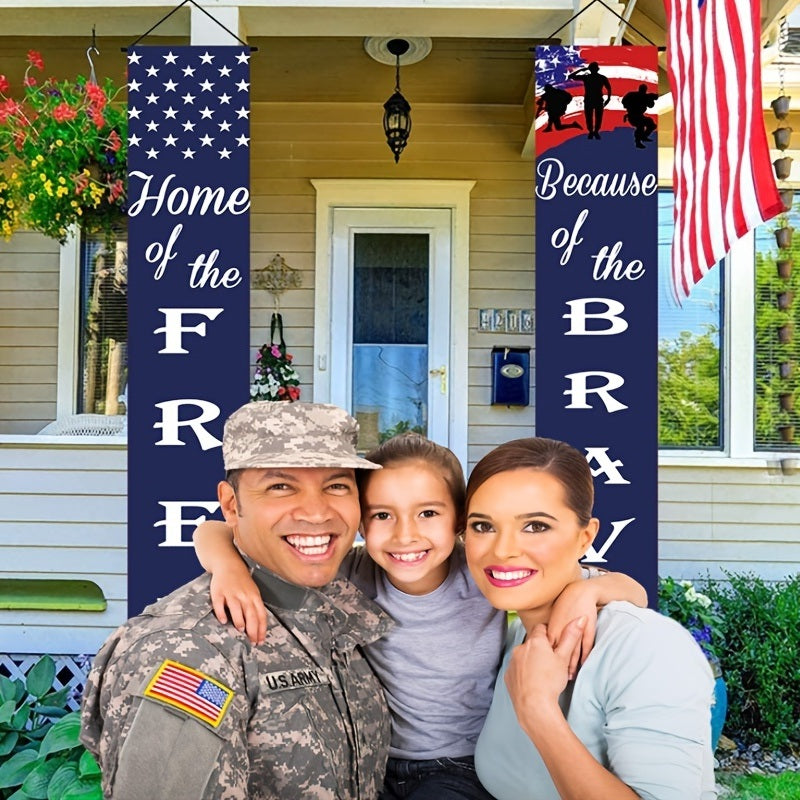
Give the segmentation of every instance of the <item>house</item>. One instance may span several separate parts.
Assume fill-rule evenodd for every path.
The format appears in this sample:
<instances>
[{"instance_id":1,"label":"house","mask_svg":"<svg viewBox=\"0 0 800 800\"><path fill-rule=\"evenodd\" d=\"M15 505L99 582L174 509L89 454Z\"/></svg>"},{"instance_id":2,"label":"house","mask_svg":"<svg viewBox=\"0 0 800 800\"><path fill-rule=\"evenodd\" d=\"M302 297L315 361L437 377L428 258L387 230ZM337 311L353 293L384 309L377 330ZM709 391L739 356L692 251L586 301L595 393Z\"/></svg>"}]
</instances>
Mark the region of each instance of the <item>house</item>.
<instances>
[{"instance_id":1,"label":"house","mask_svg":"<svg viewBox=\"0 0 800 800\"><path fill-rule=\"evenodd\" d=\"M353 296L338 244L349 228L369 224L383 232L364 246L417 258L420 235L432 237L442 257L429 266L424 245L419 282L427 310L391 323L399 341L418 342L431 318L437 326L428 359L403 362L393 370L412 383L439 387L424 424L470 467L495 444L533 432L534 408L490 405L490 352L493 345L533 346L528 330L482 331L481 310L522 312L534 308L534 183L532 155L532 45L567 24L576 7L571 0L389 0L370 6L356 0L242 0L235 4L205 3L211 14L259 50L252 60L252 270L263 267L280 255L301 281L279 297L287 341L300 375L302 398L352 404L348 362L336 348L354 319L329 302L333 292ZM0 245L0 582L0 653L92 653L126 614L126 470L124 344L91 356L86 312L98 243L73 239L61 246L37 234L22 231ZM701 300L680 310L663 303L666 339L674 341L687 326L699 337L708 319L721 357L710 430L662 449L659 460L660 573L689 578L750 570L774 580L800 568L796 515L800 500L800 445L759 434L756 425L756 337L754 333L755 235L739 243ZM105 0L43 1L0 0L0 73L20 83L27 49L38 48L47 62L47 75L85 74L93 25L100 53L91 55L98 73L120 80L126 65L122 51L171 9L155 1L108 4ZM420 60L401 67L402 91L412 104L413 132L398 164L385 144L380 118L396 77L385 44L393 37L406 37ZM777 125L768 104L775 95L799 92L797 63L787 51L778 57L779 21L796 3L763 0L764 55L783 64L765 72L765 120L769 131ZM147 39L153 43L228 44L230 36L195 9L185 5ZM381 398L367 376L355 408L367 437L421 423L419 397L387 421L380 421ZM630 43L664 42L665 13L659 0L615 4L637 30L624 33ZM578 20L567 39L609 42L619 32L619 21L598 3ZM77 582L40 601L48 610L20 609L14 580L46 578ZM251 291L251 344L253 352L268 339L273 299L266 290ZM660 120L660 183L670 188L672 114L667 109ZM122 247L104 257L110 270L121 269ZM669 195L664 195L663 229L669 233ZM352 363L363 357L366 376L377 365L362 351ZM451 271L431 276L425 271L445 264ZM797 112L790 113L787 126L800 130ZM763 251L772 235L767 229L758 240ZM427 293L432 280L447 290ZM669 91L662 73L661 94Z\"/></svg>"}]
</instances>

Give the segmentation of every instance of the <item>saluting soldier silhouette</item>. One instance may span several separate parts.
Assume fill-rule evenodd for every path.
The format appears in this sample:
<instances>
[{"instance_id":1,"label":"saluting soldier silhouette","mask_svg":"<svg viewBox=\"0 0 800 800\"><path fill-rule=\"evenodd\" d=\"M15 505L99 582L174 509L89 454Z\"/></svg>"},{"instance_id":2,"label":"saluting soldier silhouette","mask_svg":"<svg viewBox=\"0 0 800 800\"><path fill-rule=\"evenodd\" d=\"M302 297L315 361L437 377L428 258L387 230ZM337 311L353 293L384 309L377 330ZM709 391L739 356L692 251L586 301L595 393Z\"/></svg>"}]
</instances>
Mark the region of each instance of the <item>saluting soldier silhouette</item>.
<instances>
[{"instance_id":1,"label":"saluting soldier silhouette","mask_svg":"<svg viewBox=\"0 0 800 800\"><path fill-rule=\"evenodd\" d=\"M561 119L565 113L573 96L567 91L556 87L552 84L545 84L543 88L543 95L539 97L536 104L537 114L544 108L548 117L548 125L542 130L549 133L553 128L560 130L571 128L582 128L578 122L574 122L567 124L562 124Z\"/></svg>"},{"instance_id":2,"label":"saluting soldier silhouette","mask_svg":"<svg viewBox=\"0 0 800 800\"><path fill-rule=\"evenodd\" d=\"M599 72L599 66L597 62L591 62L588 66L575 71L569 75L569 79L581 81L584 85L584 111L589 139L600 139L599 131L602 123L603 111L610 101L612 94L611 86L607 77Z\"/></svg>"},{"instance_id":3,"label":"saluting soldier silhouette","mask_svg":"<svg viewBox=\"0 0 800 800\"><path fill-rule=\"evenodd\" d=\"M622 100L622 104L627 112L623 119L635 128L634 133L635 147L642 149L646 148L643 142L652 140L649 135L658 127L656 121L651 117L645 115L646 110L653 107L659 95L653 93L648 93L646 84L641 84L638 90L627 93Z\"/></svg>"}]
</instances>

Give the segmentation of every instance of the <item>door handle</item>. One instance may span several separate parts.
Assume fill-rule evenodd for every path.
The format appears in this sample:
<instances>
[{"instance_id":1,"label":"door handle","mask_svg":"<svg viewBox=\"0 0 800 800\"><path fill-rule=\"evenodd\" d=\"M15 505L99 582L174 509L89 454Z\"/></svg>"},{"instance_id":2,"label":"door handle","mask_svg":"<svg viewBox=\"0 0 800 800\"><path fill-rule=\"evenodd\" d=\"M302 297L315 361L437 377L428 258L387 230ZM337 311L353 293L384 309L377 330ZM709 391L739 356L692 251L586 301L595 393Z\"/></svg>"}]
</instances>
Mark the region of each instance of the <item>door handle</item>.
<instances>
[{"instance_id":1,"label":"door handle","mask_svg":"<svg viewBox=\"0 0 800 800\"><path fill-rule=\"evenodd\" d=\"M429 375L433 376L440 375L440 386L441 394L445 395L447 392L447 369L445 365L442 365L441 367L429 370Z\"/></svg>"}]
</instances>

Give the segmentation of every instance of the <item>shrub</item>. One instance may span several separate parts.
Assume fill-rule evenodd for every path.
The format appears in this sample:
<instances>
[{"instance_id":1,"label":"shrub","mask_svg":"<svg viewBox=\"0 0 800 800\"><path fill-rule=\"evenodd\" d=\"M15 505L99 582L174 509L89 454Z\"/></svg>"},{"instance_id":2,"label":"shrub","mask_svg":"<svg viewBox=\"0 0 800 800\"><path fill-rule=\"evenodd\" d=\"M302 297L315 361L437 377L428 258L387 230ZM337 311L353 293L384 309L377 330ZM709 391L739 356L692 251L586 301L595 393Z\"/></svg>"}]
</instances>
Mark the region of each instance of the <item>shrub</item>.
<instances>
[{"instance_id":1,"label":"shrub","mask_svg":"<svg viewBox=\"0 0 800 800\"><path fill-rule=\"evenodd\" d=\"M28 672L25 680L13 680L0 675L0 798L18 800L102 800L99 768L94 758L79 742L80 712L69 712L66 707L69 697L69 687L54 691L55 664L51 656L43 656Z\"/></svg>"},{"instance_id":2,"label":"shrub","mask_svg":"<svg viewBox=\"0 0 800 800\"><path fill-rule=\"evenodd\" d=\"M718 609L726 648L719 653L729 695L728 718L725 730L748 739L755 739L769 748L781 748L791 742L800 742L800 575L773 583L751 574L726 574L728 581L707 581L704 589Z\"/></svg>"}]
</instances>

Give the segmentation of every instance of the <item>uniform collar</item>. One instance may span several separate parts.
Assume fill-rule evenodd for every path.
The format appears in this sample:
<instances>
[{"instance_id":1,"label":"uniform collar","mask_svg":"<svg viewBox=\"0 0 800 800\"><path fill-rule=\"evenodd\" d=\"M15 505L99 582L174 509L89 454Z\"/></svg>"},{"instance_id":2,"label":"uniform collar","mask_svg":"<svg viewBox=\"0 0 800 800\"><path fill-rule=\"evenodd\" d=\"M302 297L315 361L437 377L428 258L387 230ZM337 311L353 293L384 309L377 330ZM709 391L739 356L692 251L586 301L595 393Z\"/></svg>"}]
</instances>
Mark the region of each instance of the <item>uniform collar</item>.
<instances>
[{"instance_id":1,"label":"uniform collar","mask_svg":"<svg viewBox=\"0 0 800 800\"><path fill-rule=\"evenodd\" d=\"M348 650L354 646L371 643L384 635L394 624L391 618L378 606L345 578L338 577L319 589L290 583L242 553L242 557L248 565L265 605L273 610L277 608L295 612L304 609L326 615L331 625L331 630L341 649Z\"/></svg>"}]
</instances>

